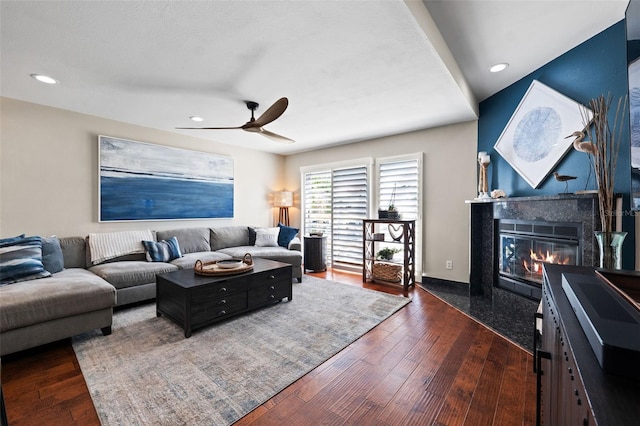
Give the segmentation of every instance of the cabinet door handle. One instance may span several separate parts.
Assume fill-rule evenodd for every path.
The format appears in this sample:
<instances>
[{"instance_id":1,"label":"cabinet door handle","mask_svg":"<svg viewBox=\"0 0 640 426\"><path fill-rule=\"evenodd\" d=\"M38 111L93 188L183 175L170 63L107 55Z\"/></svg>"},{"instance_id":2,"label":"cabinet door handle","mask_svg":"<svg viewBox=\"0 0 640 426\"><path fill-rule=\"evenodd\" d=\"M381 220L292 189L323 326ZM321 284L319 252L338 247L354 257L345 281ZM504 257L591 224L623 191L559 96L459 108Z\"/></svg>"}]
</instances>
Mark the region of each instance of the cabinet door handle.
<instances>
[{"instance_id":1,"label":"cabinet door handle","mask_svg":"<svg viewBox=\"0 0 640 426\"><path fill-rule=\"evenodd\" d=\"M541 334L537 328L537 319L543 319L543 313L534 312L533 339L533 372L536 373L537 371L537 350L538 344L541 338Z\"/></svg>"},{"instance_id":2,"label":"cabinet door handle","mask_svg":"<svg viewBox=\"0 0 640 426\"><path fill-rule=\"evenodd\" d=\"M535 355L536 364L535 369L536 367L536 424L537 426L541 425L541 389L542 384L541 381L541 377L543 374L541 367L541 362L542 358L550 360L552 359L551 353L537 349L537 355Z\"/></svg>"},{"instance_id":3,"label":"cabinet door handle","mask_svg":"<svg viewBox=\"0 0 640 426\"><path fill-rule=\"evenodd\" d=\"M218 316L221 316L226 315L226 311L224 310L223 310L219 312Z\"/></svg>"},{"instance_id":4,"label":"cabinet door handle","mask_svg":"<svg viewBox=\"0 0 640 426\"><path fill-rule=\"evenodd\" d=\"M219 292L222 293L227 291L226 287L223 287L219 289Z\"/></svg>"},{"instance_id":5,"label":"cabinet door handle","mask_svg":"<svg viewBox=\"0 0 640 426\"><path fill-rule=\"evenodd\" d=\"M219 305L225 305L227 303L225 299L223 299L219 301L218 304Z\"/></svg>"},{"instance_id":6,"label":"cabinet door handle","mask_svg":"<svg viewBox=\"0 0 640 426\"><path fill-rule=\"evenodd\" d=\"M270 286L269 289L270 290L275 290L275 287L274 286Z\"/></svg>"},{"instance_id":7,"label":"cabinet door handle","mask_svg":"<svg viewBox=\"0 0 640 426\"><path fill-rule=\"evenodd\" d=\"M275 279L275 276L274 275L270 275L269 278L271 280Z\"/></svg>"}]
</instances>

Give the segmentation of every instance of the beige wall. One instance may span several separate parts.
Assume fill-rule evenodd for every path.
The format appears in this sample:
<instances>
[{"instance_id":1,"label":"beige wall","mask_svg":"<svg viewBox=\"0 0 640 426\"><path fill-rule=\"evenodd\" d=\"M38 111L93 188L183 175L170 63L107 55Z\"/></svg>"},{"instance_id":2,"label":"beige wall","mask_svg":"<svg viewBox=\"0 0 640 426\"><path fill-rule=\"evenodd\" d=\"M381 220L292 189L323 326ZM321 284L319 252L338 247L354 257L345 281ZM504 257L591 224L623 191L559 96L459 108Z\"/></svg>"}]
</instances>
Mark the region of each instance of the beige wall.
<instances>
[{"instance_id":1,"label":"beige wall","mask_svg":"<svg viewBox=\"0 0 640 426\"><path fill-rule=\"evenodd\" d=\"M477 122L464 123L388 137L379 139L292 155L285 158L285 189L295 191L295 207L289 210L293 223L300 225L300 168L304 166L323 164L368 157L383 157L420 152L424 152L423 179L423 199L422 248L417 250L417 255L422 257L422 274L432 277L468 283L469 279L469 207L464 201L476 197L476 166ZM445 268L445 260L452 260L454 268L450 271Z\"/></svg>"},{"instance_id":2,"label":"beige wall","mask_svg":"<svg viewBox=\"0 0 640 426\"><path fill-rule=\"evenodd\" d=\"M163 229L192 226L221 226L231 224L271 226L277 217L277 210L271 207L269 196L272 191L285 188L296 191L296 207L291 209L292 224L299 224L299 167L364 157L383 157L424 151L424 204L422 261L424 275L468 283L469 230L468 207L463 201L475 195L476 170L475 166L477 123L471 122L347 145L284 157L87 115L6 98L0 98L0 237L18 234L70 236L129 229ZM121 138L230 156L235 160L235 218L231 219L98 223L98 168L97 137L102 134ZM454 270L445 270L445 260L454 260Z\"/></svg>"},{"instance_id":3,"label":"beige wall","mask_svg":"<svg viewBox=\"0 0 640 426\"><path fill-rule=\"evenodd\" d=\"M278 213L269 203L269 193L282 189L282 174L284 158L280 156L124 123L6 98L0 98L0 236L7 237L17 234L73 236L97 232L132 229L165 229L193 226L221 226L230 224L264 226L272 226ZM225 219L174 221L144 221L109 223L98 223L98 135L103 135L229 156L234 160L235 174L234 219Z\"/></svg>"}]
</instances>

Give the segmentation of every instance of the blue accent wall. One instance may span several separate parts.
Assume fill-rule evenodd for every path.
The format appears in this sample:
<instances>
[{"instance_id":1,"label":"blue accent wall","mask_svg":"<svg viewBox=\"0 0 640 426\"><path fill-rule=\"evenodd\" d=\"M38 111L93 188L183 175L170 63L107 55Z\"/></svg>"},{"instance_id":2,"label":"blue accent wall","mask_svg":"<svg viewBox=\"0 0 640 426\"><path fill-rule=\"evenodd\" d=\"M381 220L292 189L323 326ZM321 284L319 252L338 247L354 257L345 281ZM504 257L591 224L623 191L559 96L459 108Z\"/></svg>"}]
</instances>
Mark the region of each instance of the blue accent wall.
<instances>
[{"instance_id":1,"label":"blue accent wall","mask_svg":"<svg viewBox=\"0 0 640 426\"><path fill-rule=\"evenodd\" d=\"M483 101L479 104L480 116L478 126L478 151L486 151L492 156L489 171L490 189L503 189L509 197L550 195L564 192L565 184L556 181L551 174L543 181L537 189L533 189L493 148L504 128L533 80L537 80L553 89L582 104L588 104L590 99L609 94L613 97L610 119L612 124L617 100L628 93L626 36L624 20L607 29L538 69L515 83ZM623 214L623 230L629 233L623 247L623 269L634 269L635 240L634 235L634 218L630 206L631 173L628 117L626 113L616 173L615 189L624 195ZM569 183L569 192L587 189L595 189L596 185L593 173L587 186L587 179L591 166L587 155L570 149L554 170L561 174L579 177Z\"/></svg>"}]
</instances>

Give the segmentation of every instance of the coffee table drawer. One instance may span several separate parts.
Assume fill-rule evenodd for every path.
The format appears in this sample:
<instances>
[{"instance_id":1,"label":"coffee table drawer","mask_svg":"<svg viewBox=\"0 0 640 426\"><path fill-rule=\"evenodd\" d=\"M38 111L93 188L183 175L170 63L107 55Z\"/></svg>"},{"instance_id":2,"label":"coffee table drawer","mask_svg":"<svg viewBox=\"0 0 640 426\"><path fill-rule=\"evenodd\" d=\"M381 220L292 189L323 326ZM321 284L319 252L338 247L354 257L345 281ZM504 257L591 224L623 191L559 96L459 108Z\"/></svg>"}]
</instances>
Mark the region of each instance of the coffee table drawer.
<instances>
[{"instance_id":1,"label":"coffee table drawer","mask_svg":"<svg viewBox=\"0 0 640 426\"><path fill-rule=\"evenodd\" d=\"M266 284L266 286L273 285L272 283L284 283L285 285L290 284L292 279L292 275L291 268L283 268L278 270L268 271L254 275L249 277L249 290L258 289L264 288Z\"/></svg>"},{"instance_id":2,"label":"coffee table drawer","mask_svg":"<svg viewBox=\"0 0 640 426\"><path fill-rule=\"evenodd\" d=\"M255 289L251 290L249 294L249 307L254 307L267 304L272 302L276 302L289 297L289 290L284 286L269 286L269 288L257 290Z\"/></svg>"},{"instance_id":3,"label":"coffee table drawer","mask_svg":"<svg viewBox=\"0 0 640 426\"><path fill-rule=\"evenodd\" d=\"M214 301L218 298L237 293L243 293L247 291L248 280L245 277L233 280L226 280L212 283L192 289L191 294L192 303L208 303L208 301Z\"/></svg>"},{"instance_id":4,"label":"coffee table drawer","mask_svg":"<svg viewBox=\"0 0 640 426\"><path fill-rule=\"evenodd\" d=\"M244 292L227 295L216 299L209 299L204 301L196 300L192 300L191 313L191 319L192 327L197 327L203 324L217 321L242 311L247 308L247 294L245 290Z\"/></svg>"},{"instance_id":5,"label":"coffee table drawer","mask_svg":"<svg viewBox=\"0 0 640 426\"><path fill-rule=\"evenodd\" d=\"M282 271L275 271L272 273L254 277L249 284L248 299L248 304L250 308L276 302L285 298L292 299L292 278L290 268Z\"/></svg>"}]
</instances>

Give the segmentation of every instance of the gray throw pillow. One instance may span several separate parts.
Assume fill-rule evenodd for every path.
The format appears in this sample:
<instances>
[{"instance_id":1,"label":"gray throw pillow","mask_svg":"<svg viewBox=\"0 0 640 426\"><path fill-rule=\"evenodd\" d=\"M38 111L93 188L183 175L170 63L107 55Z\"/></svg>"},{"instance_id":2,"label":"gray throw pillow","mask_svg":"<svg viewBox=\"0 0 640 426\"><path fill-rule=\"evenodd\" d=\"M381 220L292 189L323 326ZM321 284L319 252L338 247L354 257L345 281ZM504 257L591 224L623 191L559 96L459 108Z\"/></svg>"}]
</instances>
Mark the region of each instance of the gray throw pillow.
<instances>
[{"instance_id":1,"label":"gray throw pillow","mask_svg":"<svg viewBox=\"0 0 640 426\"><path fill-rule=\"evenodd\" d=\"M45 270L53 274L62 271L64 268L64 259L59 239L55 236L50 237L42 237L42 260Z\"/></svg>"}]
</instances>

